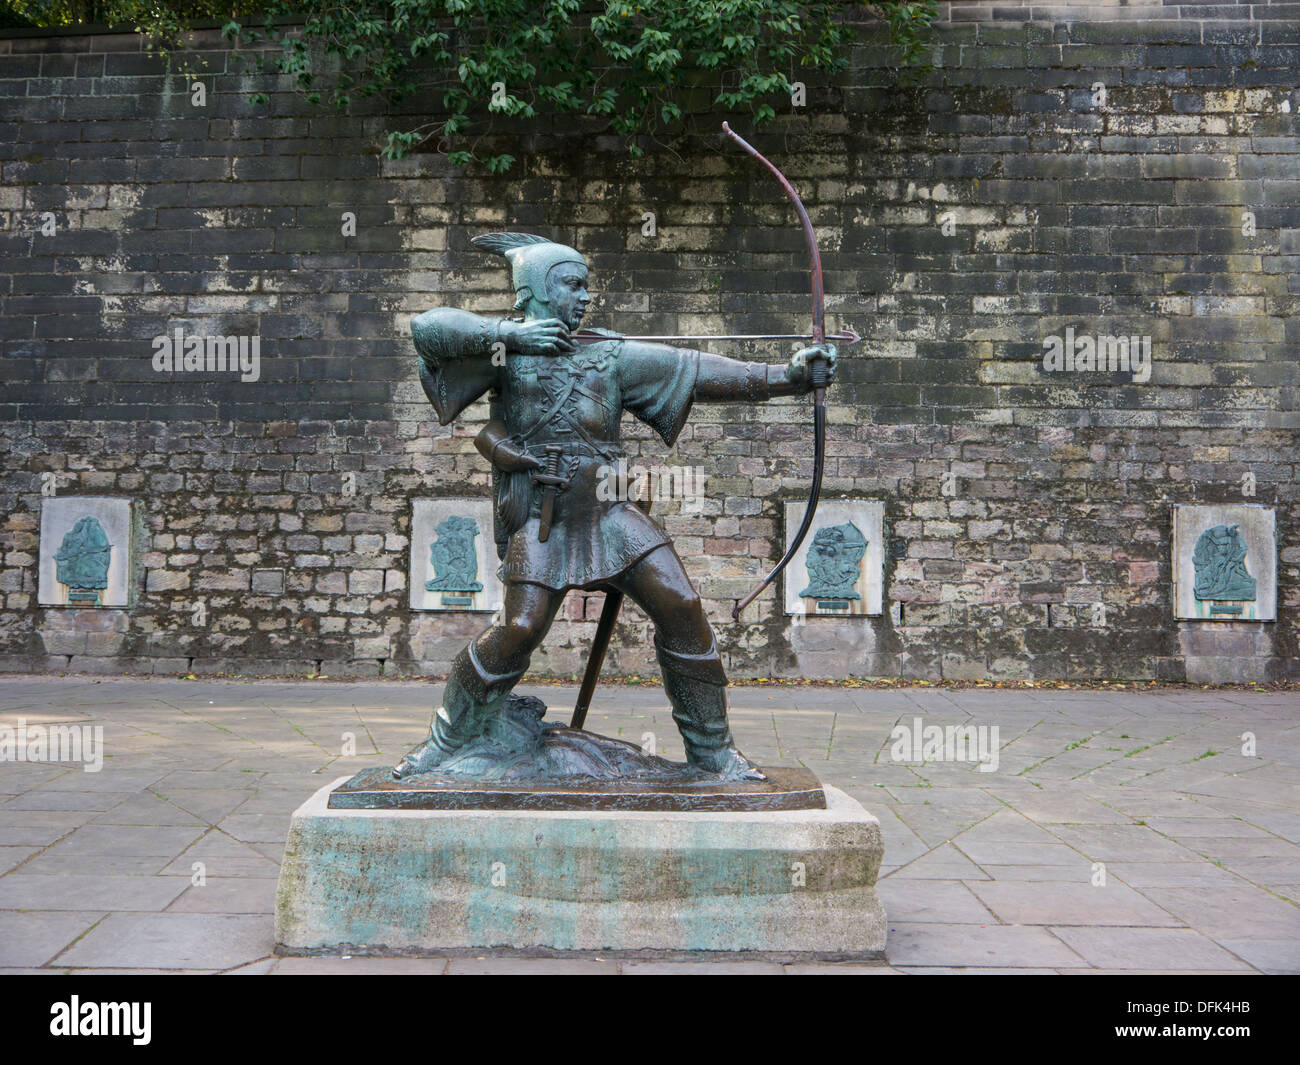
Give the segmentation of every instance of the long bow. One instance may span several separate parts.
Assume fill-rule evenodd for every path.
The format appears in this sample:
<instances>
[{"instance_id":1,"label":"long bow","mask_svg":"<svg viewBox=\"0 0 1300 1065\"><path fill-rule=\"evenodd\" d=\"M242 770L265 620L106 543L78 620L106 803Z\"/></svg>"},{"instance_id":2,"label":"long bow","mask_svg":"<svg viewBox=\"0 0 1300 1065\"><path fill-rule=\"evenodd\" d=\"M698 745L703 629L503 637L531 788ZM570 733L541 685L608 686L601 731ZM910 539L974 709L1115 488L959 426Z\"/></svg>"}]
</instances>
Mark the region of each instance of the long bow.
<instances>
[{"instance_id":1,"label":"long bow","mask_svg":"<svg viewBox=\"0 0 1300 1065\"><path fill-rule=\"evenodd\" d=\"M808 501L799 530L775 568L733 609L733 620L738 619L742 611L775 580L799 550L813 522L819 498L824 469L826 412L825 407L825 393L829 375L823 358L810 359L808 370L809 380L813 385L815 450L813 477ZM813 226L801 199L789 181L778 168L723 122L723 132L772 173L792 202L803 231L810 260L812 310L812 340L814 345L822 345L826 341L823 276L819 250Z\"/></svg>"}]
</instances>

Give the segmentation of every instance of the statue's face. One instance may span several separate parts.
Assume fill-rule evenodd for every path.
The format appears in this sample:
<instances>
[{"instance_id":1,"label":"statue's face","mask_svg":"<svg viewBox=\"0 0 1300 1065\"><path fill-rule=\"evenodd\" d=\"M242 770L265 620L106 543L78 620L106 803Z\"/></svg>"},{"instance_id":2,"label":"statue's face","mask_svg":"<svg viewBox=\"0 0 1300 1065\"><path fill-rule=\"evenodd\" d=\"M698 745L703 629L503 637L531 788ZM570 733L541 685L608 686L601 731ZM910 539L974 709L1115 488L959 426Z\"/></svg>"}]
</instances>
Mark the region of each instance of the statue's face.
<instances>
[{"instance_id":1,"label":"statue's face","mask_svg":"<svg viewBox=\"0 0 1300 1065\"><path fill-rule=\"evenodd\" d=\"M558 318L571 330L578 328L590 303L590 297L587 291L588 270L579 263L560 263L547 276L547 293L551 316Z\"/></svg>"}]
</instances>

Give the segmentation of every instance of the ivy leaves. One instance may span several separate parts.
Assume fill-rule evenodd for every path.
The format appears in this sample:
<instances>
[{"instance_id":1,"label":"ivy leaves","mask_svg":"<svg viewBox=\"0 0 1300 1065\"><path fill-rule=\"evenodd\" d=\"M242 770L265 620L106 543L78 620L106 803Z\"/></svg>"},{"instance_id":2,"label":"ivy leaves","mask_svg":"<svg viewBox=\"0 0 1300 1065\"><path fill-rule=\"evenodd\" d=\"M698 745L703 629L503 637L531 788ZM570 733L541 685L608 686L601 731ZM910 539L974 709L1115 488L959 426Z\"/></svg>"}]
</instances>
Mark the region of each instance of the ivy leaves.
<instances>
[{"instance_id":1,"label":"ivy leaves","mask_svg":"<svg viewBox=\"0 0 1300 1065\"><path fill-rule=\"evenodd\" d=\"M270 0L259 28L232 18L222 31L257 69L289 76L308 99L347 111L356 99L378 97L393 103L413 98L440 117L421 126L389 131L381 154L399 159L422 145L446 152L453 166L478 160L492 173L506 172L516 160L489 148L503 121L514 127L537 118L541 110L593 119L627 141L628 152L639 156L646 141L680 133L689 117L716 108L749 113L757 126L772 120L789 103L803 70L831 77L847 66L846 46L853 36L840 0L447 0ZM887 20L903 68L923 65L925 32L936 14L935 0L893 0L870 7Z\"/></svg>"}]
</instances>

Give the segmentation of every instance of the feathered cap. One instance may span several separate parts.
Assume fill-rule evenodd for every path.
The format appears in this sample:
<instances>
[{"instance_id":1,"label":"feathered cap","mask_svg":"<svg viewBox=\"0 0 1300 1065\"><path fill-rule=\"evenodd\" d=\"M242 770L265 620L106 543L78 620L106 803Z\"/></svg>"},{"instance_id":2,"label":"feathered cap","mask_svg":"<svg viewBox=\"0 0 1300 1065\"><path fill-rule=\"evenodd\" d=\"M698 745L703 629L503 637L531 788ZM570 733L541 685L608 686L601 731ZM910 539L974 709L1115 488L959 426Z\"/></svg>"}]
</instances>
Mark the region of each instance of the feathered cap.
<instances>
[{"instance_id":1,"label":"feathered cap","mask_svg":"<svg viewBox=\"0 0 1300 1065\"><path fill-rule=\"evenodd\" d=\"M585 258L573 248L532 234L509 232L497 232L471 237L471 243L482 250L507 257L512 269L512 283L516 295L515 310L522 309L531 297L544 304L548 303L546 279L551 269L562 263L574 263L587 266Z\"/></svg>"}]
</instances>

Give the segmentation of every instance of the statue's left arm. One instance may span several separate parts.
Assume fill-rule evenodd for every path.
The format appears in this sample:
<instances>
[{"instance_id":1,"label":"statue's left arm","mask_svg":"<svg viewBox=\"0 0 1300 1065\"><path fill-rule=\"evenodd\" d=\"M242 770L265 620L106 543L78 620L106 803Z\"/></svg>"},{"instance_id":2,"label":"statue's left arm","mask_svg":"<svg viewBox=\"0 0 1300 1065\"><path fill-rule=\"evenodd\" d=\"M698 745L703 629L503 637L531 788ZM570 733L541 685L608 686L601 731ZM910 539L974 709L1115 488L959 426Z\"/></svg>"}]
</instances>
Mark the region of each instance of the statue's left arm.
<instances>
[{"instance_id":1,"label":"statue's left arm","mask_svg":"<svg viewBox=\"0 0 1300 1065\"><path fill-rule=\"evenodd\" d=\"M625 407L656 431L671 446L685 423L693 401L716 402L759 402L779 396L804 394L812 389L807 379L807 363L814 355L825 358L833 371L836 354L834 346L829 344L802 349L785 366L740 361L712 353L638 341L628 341L623 344L618 364Z\"/></svg>"},{"instance_id":2,"label":"statue's left arm","mask_svg":"<svg viewBox=\"0 0 1300 1065\"><path fill-rule=\"evenodd\" d=\"M699 372L694 394L695 398L702 401L728 402L737 401L759 402L780 396L799 395L812 391L807 376L807 361L814 356L826 357L832 377L837 353L832 344L801 349L786 365L746 362L707 352L699 352Z\"/></svg>"}]
</instances>

